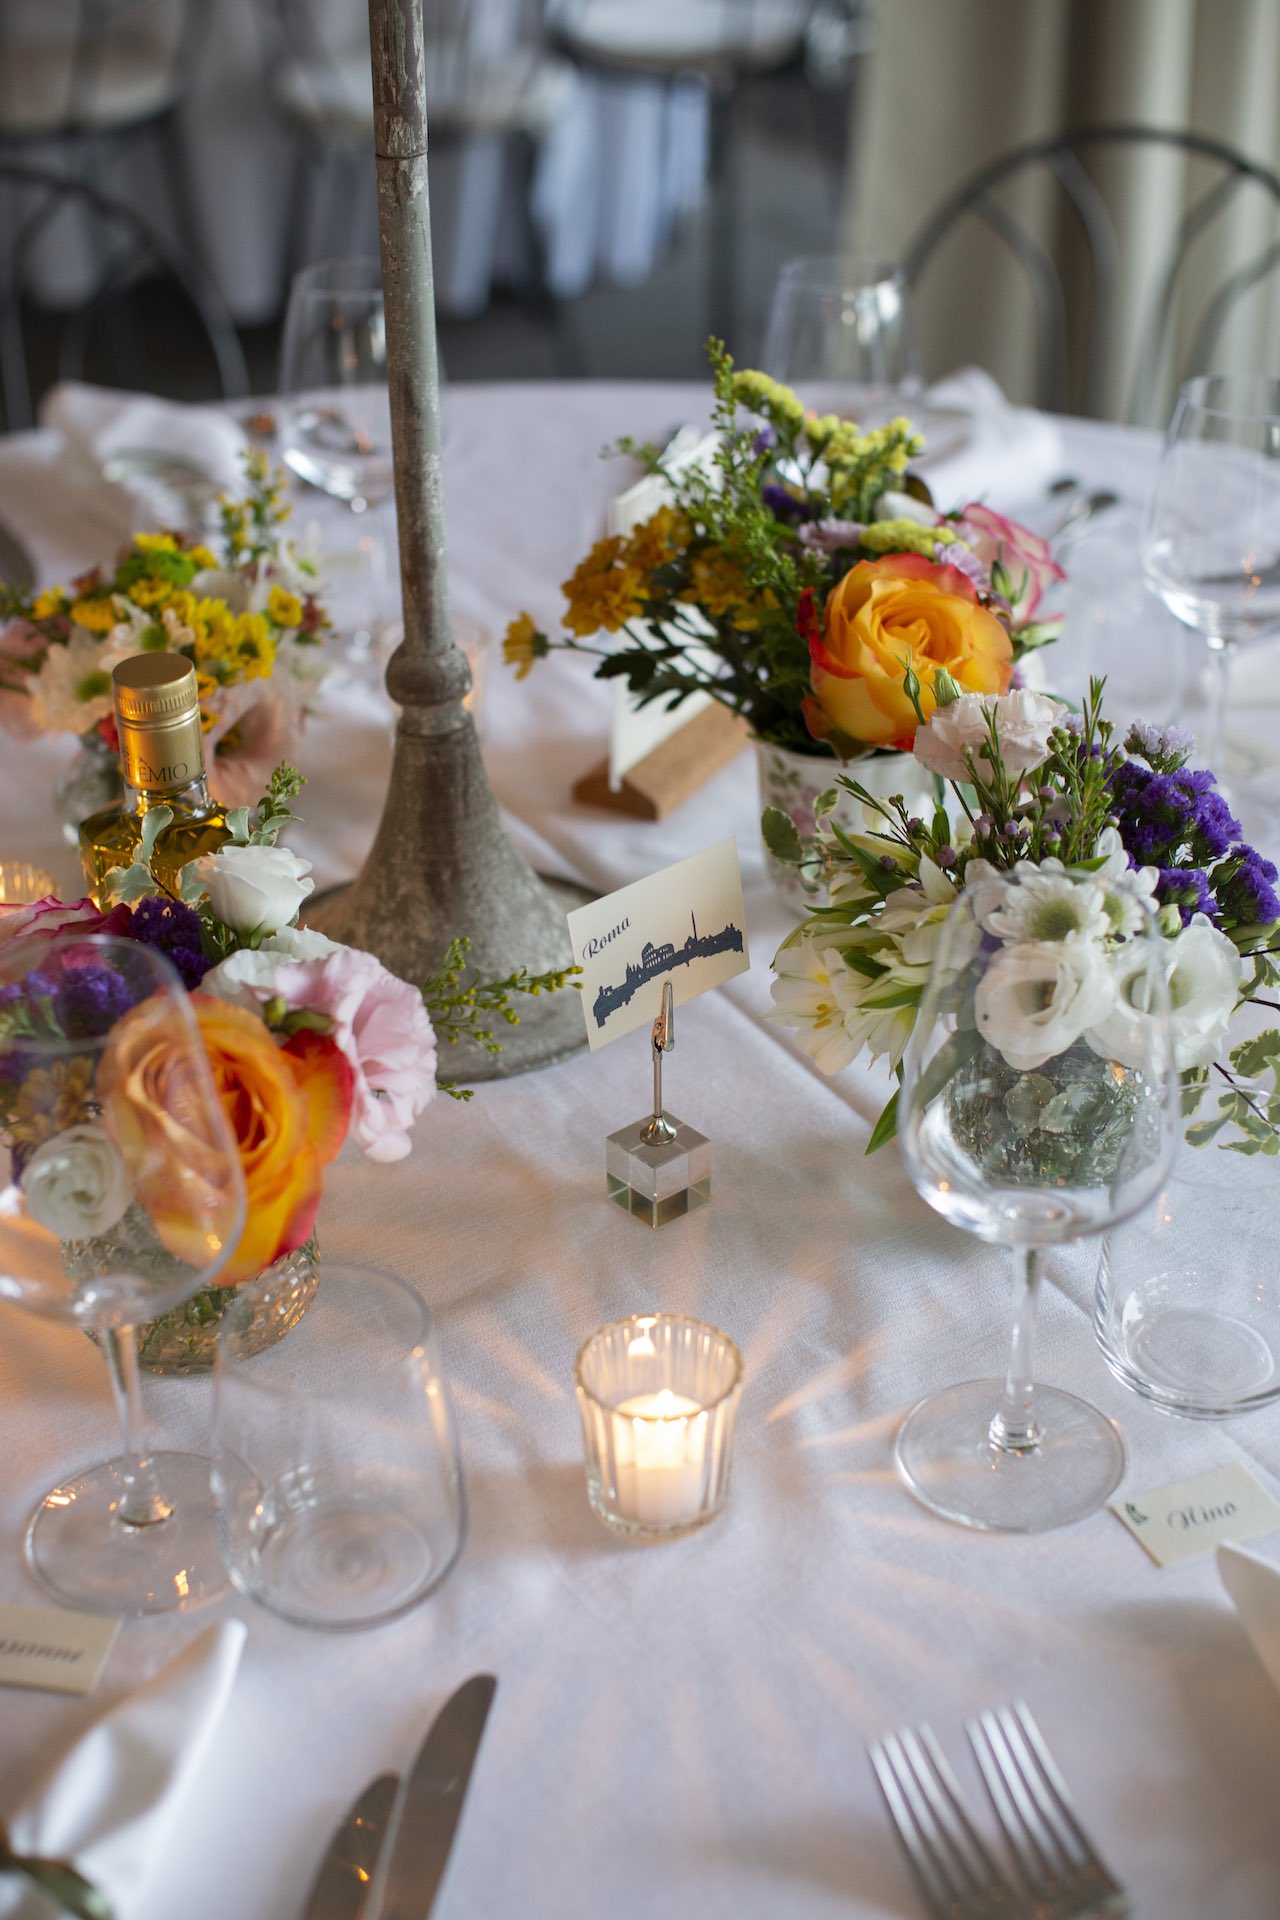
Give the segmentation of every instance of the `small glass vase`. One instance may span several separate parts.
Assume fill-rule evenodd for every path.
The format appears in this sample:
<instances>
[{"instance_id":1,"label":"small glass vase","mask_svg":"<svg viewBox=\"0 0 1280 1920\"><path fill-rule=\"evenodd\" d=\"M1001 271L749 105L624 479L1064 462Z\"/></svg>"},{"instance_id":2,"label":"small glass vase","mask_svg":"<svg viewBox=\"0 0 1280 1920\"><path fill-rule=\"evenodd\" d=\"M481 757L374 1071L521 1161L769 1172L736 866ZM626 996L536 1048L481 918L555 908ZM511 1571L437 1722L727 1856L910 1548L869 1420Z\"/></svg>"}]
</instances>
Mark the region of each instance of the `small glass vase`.
<instances>
[{"instance_id":1,"label":"small glass vase","mask_svg":"<svg viewBox=\"0 0 1280 1920\"><path fill-rule=\"evenodd\" d=\"M1167 1414L1202 1420L1226 1420L1280 1400L1280 1275L1277 1271L1275 1231L1280 1184L1274 1161L1259 1154L1244 1155L1212 1143L1182 1148L1173 1172L1152 1210L1107 1235L1101 1246L1094 1300L1094 1331L1107 1366L1124 1385Z\"/></svg>"},{"instance_id":2,"label":"small glass vase","mask_svg":"<svg viewBox=\"0 0 1280 1920\"><path fill-rule=\"evenodd\" d=\"M172 1310L136 1328L139 1365L156 1374L183 1375L210 1372L214 1366L219 1325L240 1292L239 1285L206 1287ZM266 1351L296 1326L313 1302L319 1281L318 1235L314 1232L302 1246L280 1258L254 1278L256 1309L239 1334L244 1354ZM63 1264L70 1279L101 1273L112 1261L134 1265L178 1264L156 1238L138 1208L131 1208L110 1238L63 1242Z\"/></svg>"},{"instance_id":3,"label":"small glass vase","mask_svg":"<svg viewBox=\"0 0 1280 1920\"><path fill-rule=\"evenodd\" d=\"M790 816L811 859L799 868L782 861L766 849L766 865L774 886L788 905L802 912L824 903L825 891L819 856L814 801L842 776L855 780L878 799L900 794L909 808L922 808L932 802L932 776L910 754L899 751L875 751L843 764L828 752L805 753L755 740L761 810L773 806ZM837 805L830 819L853 832L876 831L886 826L880 817L842 789L837 789Z\"/></svg>"},{"instance_id":4,"label":"small glass vase","mask_svg":"<svg viewBox=\"0 0 1280 1920\"><path fill-rule=\"evenodd\" d=\"M64 839L73 847L78 846L78 834L81 823L98 810L119 801L124 793L117 753L104 742L99 734L92 732L82 738L75 755L54 788L54 808L61 825Z\"/></svg>"}]
</instances>

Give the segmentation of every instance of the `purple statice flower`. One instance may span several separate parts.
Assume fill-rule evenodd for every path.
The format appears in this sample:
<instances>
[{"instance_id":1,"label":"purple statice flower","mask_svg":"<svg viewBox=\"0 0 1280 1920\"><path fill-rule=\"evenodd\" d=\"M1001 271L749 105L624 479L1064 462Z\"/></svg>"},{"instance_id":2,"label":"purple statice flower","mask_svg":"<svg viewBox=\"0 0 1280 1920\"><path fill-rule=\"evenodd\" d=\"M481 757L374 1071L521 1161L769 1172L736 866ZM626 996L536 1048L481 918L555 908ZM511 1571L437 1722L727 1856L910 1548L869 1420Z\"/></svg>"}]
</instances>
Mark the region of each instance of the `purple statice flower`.
<instances>
[{"instance_id":1,"label":"purple statice flower","mask_svg":"<svg viewBox=\"0 0 1280 1920\"><path fill-rule=\"evenodd\" d=\"M1258 924L1269 925L1280 919L1280 899L1275 890L1277 867L1251 847L1241 844L1230 861L1224 863L1221 879L1216 874L1214 888L1219 906L1235 925L1246 926Z\"/></svg>"},{"instance_id":2,"label":"purple statice flower","mask_svg":"<svg viewBox=\"0 0 1280 1920\"><path fill-rule=\"evenodd\" d=\"M769 482L761 486L761 499L777 519L794 525L812 518L814 510L806 500L797 497L789 488L779 483Z\"/></svg>"},{"instance_id":3,"label":"purple statice flower","mask_svg":"<svg viewBox=\"0 0 1280 1920\"><path fill-rule=\"evenodd\" d=\"M184 902L152 897L141 900L134 910L129 931L131 937L163 953L175 967L187 989L192 990L199 985L210 964L203 951L201 920L195 910Z\"/></svg>"},{"instance_id":4,"label":"purple statice flower","mask_svg":"<svg viewBox=\"0 0 1280 1920\"><path fill-rule=\"evenodd\" d=\"M844 551L858 546L866 523L829 519L801 526L799 537L801 544L806 547L829 553Z\"/></svg>"},{"instance_id":5,"label":"purple statice flower","mask_svg":"<svg viewBox=\"0 0 1280 1920\"><path fill-rule=\"evenodd\" d=\"M1151 723L1139 721L1132 724L1124 742L1125 752L1140 755L1158 772L1174 772L1187 761L1195 749L1195 736L1184 729L1171 725L1163 727Z\"/></svg>"},{"instance_id":6,"label":"purple statice flower","mask_svg":"<svg viewBox=\"0 0 1280 1920\"><path fill-rule=\"evenodd\" d=\"M1196 788L1197 802L1195 816L1194 837L1198 853L1211 858L1221 858L1240 839L1241 827L1221 794L1210 784ZM1212 783L1212 775L1206 775L1207 780Z\"/></svg>"},{"instance_id":7,"label":"purple statice flower","mask_svg":"<svg viewBox=\"0 0 1280 1920\"><path fill-rule=\"evenodd\" d=\"M1198 912L1204 914L1216 922L1219 918L1217 904L1210 890L1207 874L1200 867L1172 867L1160 868L1155 897L1161 906L1169 904L1177 906L1184 928Z\"/></svg>"},{"instance_id":8,"label":"purple statice flower","mask_svg":"<svg viewBox=\"0 0 1280 1920\"><path fill-rule=\"evenodd\" d=\"M758 456L768 452L776 445L777 436L775 431L771 425L763 424L757 431L752 442L752 452Z\"/></svg>"},{"instance_id":9,"label":"purple statice flower","mask_svg":"<svg viewBox=\"0 0 1280 1920\"><path fill-rule=\"evenodd\" d=\"M111 967L92 964L66 968L53 999L54 1018L63 1033L70 1039L88 1039L103 1036L137 1003L138 996L118 971Z\"/></svg>"}]
</instances>

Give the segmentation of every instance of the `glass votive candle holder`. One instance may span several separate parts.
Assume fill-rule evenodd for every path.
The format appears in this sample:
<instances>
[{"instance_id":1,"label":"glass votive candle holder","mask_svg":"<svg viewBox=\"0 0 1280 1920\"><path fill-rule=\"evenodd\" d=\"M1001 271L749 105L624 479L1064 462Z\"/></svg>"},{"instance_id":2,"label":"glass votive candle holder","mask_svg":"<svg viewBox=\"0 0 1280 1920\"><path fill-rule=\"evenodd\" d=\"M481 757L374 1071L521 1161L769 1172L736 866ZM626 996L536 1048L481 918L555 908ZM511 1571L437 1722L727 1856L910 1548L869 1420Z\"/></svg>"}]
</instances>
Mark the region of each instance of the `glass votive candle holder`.
<instances>
[{"instance_id":1,"label":"glass votive candle holder","mask_svg":"<svg viewBox=\"0 0 1280 1920\"><path fill-rule=\"evenodd\" d=\"M727 1498L735 1420L742 1379L742 1362L737 1347L724 1333L693 1318L664 1314L633 1317L602 1327L585 1342L575 1360L574 1379L583 1430L588 1498L594 1512L613 1531L639 1538L675 1538L702 1526L718 1512Z\"/></svg>"},{"instance_id":2,"label":"glass votive candle holder","mask_svg":"<svg viewBox=\"0 0 1280 1920\"><path fill-rule=\"evenodd\" d=\"M28 861L0 859L0 904L33 904L54 894L57 888L53 877L44 869Z\"/></svg>"}]
</instances>

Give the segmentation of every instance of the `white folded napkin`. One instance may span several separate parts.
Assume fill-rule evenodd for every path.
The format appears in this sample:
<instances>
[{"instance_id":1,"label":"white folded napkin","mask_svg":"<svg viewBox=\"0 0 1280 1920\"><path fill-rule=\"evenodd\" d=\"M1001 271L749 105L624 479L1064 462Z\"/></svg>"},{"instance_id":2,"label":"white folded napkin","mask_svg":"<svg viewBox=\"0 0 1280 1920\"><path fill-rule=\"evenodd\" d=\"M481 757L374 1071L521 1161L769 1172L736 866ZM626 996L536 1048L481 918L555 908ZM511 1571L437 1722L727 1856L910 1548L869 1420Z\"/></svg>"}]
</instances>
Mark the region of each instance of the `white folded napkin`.
<instances>
[{"instance_id":1,"label":"white folded napkin","mask_svg":"<svg viewBox=\"0 0 1280 1920\"><path fill-rule=\"evenodd\" d=\"M1217 1564L1222 1579L1253 1645L1275 1685L1280 1689L1280 1568L1237 1546L1224 1544L1217 1549Z\"/></svg>"},{"instance_id":2,"label":"white folded napkin","mask_svg":"<svg viewBox=\"0 0 1280 1920\"><path fill-rule=\"evenodd\" d=\"M1016 512L1041 498L1050 483L1064 474L1062 428L1054 417L1011 405L988 373L970 366L929 387L922 402L908 409L926 437L926 450L920 465L938 506L946 510L980 500L998 511Z\"/></svg>"},{"instance_id":3,"label":"white folded napkin","mask_svg":"<svg viewBox=\"0 0 1280 1920\"><path fill-rule=\"evenodd\" d=\"M13 1853L68 1861L108 1900L117 1920L127 1920L211 1740L226 1705L247 1632L242 1621L228 1621L204 1630L178 1657L99 1720L7 1822ZM58 1910L23 1877L7 1874L0 1878L0 1914L7 1920L44 1920Z\"/></svg>"},{"instance_id":4,"label":"white folded napkin","mask_svg":"<svg viewBox=\"0 0 1280 1920\"><path fill-rule=\"evenodd\" d=\"M243 492L243 454L248 444L243 428L224 411L68 382L54 387L40 406L41 423L57 430L63 439L63 462L81 485L100 489L120 528L121 541L134 531L178 526L192 533L200 531L201 514L218 491Z\"/></svg>"}]
</instances>

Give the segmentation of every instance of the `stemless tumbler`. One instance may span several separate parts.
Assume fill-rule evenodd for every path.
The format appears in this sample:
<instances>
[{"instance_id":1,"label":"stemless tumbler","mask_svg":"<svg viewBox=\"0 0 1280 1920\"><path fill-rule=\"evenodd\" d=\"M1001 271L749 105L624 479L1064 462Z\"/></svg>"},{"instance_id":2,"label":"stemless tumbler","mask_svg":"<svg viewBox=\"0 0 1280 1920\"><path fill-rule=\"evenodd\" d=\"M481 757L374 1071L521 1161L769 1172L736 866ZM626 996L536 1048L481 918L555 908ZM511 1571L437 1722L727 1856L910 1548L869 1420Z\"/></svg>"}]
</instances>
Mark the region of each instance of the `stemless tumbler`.
<instances>
[{"instance_id":1,"label":"stemless tumbler","mask_svg":"<svg viewBox=\"0 0 1280 1920\"><path fill-rule=\"evenodd\" d=\"M427 1310L412 1288L382 1271L325 1266L315 1303L289 1336L267 1351L247 1356L244 1338L254 1316L270 1310L271 1280L246 1285L221 1324L217 1362L215 1491L222 1549L234 1585L273 1611L299 1624L336 1629L368 1626L411 1607L441 1582L461 1548L465 1516L461 1470L453 1417Z\"/></svg>"}]
</instances>

